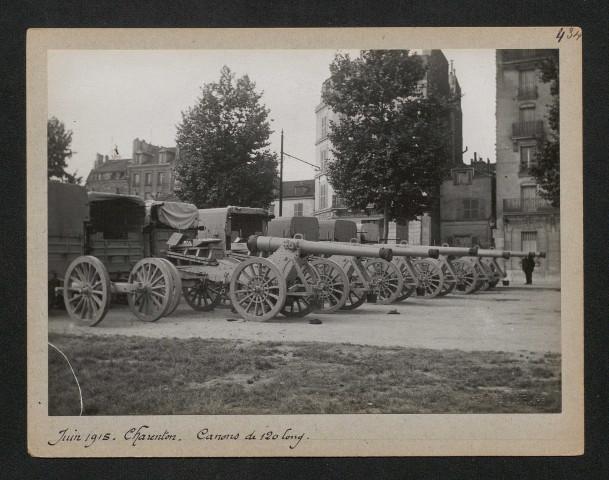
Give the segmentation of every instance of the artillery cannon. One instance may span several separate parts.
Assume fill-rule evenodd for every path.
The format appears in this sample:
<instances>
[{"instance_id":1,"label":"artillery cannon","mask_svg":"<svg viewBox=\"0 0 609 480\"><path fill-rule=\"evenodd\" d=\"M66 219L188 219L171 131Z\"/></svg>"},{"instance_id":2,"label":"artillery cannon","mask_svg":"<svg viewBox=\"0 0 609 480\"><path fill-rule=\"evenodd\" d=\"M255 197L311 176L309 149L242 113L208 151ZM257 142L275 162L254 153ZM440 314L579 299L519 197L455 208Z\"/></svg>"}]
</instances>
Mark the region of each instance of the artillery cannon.
<instances>
[{"instance_id":1,"label":"artillery cannon","mask_svg":"<svg viewBox=\"0 0 609 480\"><path fill-rule=\"evenodd\" d=\"M353 222L345 220L319 220L314 217L285 217L271 221L269 225L269 234L292 235L298 229L309 239L319 239L327 245L326 241L334 241L348 239L343 244L347 249L341 249L339 254L329 252L312 256L310 260L311 265L316 268L323 283L327 285L333 277L333 286L337 294L340 290L340 300L334 300L323 292L320 296L320 312L325 313L333 312L339 309L350 310L357 308L367 300L375 303L379 286L378 282L370 277L362 261L362 257L373 257L378 258L378 254L373 250L354 250L352 246L358 246L349 242L357 234L357 230ZM390 263L381 257L381 262ZM337 275L340 270L345 274Z\"/></svg>"},{"instance_id":2,"label":"artillery cannon","mask_svg":"<svg viewBox=\"0 0 609 480\"><path fill-rule=\"evenodd\" d=\"M310 263L316 268L308 268L307 257L312 256L332 257L337 256L382 258L389 261L392 257L392 250L384 247L378 248L354 244L350 245L335 244L309 241L303 239L297 234L294 239L285 239L274 237L253 236L248 239L247 246L251 252L265 252L271 255L267 258L278 266L289 284L288 303L298 303L298 312L307 311L316 307L315 301L320 302L319 298L312 297L335 297L336 303L331 306L333 312L338 310L345 302L350 290L350 284L344 271L338 265L327 258L313 258ZM321 266L333 267L331 273L327 273ZM291 307L287 316L295 315L295 308ZM231 297L234 303L241 300L237 297L233 298L231 289Z\"/></svg>"},{"instance_id":3,"label":"artillery cannon","mask_svg":"<svg viewBox=\"0 0 609 480\"><path fill-rule=\"evenodd\" d=\"M385 258L377 258L363 262L360 256L348 255L335 255L331 258L344 269L349 279L349 299L342 309L349 310L354 309L362 305L366 300L385 304L391 302L398 296L402 289L403 280L397 265ZM319 234L321 240L337 242L347 246L357 245L363 234L367 240L375 239L378 243L378 226L374 224L358 224L348 220L319 220ZM387 246L377 244L373 247L382 248Z\"/></svg>"}]
</instances>

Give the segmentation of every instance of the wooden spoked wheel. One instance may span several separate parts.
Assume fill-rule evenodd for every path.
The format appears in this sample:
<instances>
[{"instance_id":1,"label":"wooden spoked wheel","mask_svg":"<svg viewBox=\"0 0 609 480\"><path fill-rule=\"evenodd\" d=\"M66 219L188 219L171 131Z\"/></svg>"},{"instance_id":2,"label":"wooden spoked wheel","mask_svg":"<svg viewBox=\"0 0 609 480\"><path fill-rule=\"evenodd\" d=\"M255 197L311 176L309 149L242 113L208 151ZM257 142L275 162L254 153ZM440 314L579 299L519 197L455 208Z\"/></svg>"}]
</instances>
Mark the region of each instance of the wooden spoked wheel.
<instances>
[{"instance_id":1,"label":"wooden spoked wheel","mask_svg":"<svg viewBox=\"0 0 609 480\"><path fill-rule=\"evenodd\" d=\"M182 290L184 298L190 307L197 311L210 311L222 303L223 299L222 290L222 284L205 279L197 280L194 286L183 287Z\"/></svg>"},{"instance_id":2,"label":"wooden spoked wheel","mask_svg":"<svg viewBox=\"0 0 609 480\"><path fill-rule=\"evenodd\" d=\"M398 296L395 301L399 302L404 300L411 296L416 290L417 280L413 278L408 267L406 266L405 262L396 263L402 276L403 282L402 291Z\"/></svg>"},{"instance_id":3,"label":"wooden spoked wheel","mask_svg":"<svg viewBox=\"0 0 609 480\"><path fill-rule=\"evenodd\" d=\"M453 292L456 287L456 279L454 279L452 274L449 269L449 268L446 264L442 264L442 272L444 276L443 286L441 292L437 295L441 297Z\"/></svg>"},{"instance_id":4,"label":"wooden spoked wheel","mask_svg":"<svg viewBox=\"0 0 609 480\"><path fill-rule=\"evenodd\" d=\"M318 279L319 302L318 309L319 313L332 313L340 309L346 303L349 293L349 283L347 275L344 271L338 264L331 260L318 258L314 259L310 262L313 268L317 271Z\"/></svg>"},{"instance_id":5,"label":"wooden spoked wheel","mask_svg":"<svg viewBox=\"0 0 609 480\"><path fill-rule=\"evenodd\" d=\"M371 278L376 285L377 296L377 303L383 305L389 304L395 301L401 293L403 288L403 279L399 269L396 265L383 259L370 259L365 264L366 269Z\"/></svg>"},{"instance_id":6,"label":"wooden spoked wheel","mask_svg":"<svg viewBox=\"0 0 609 480\"><path fill-rule=\"evenodd\" d=\"M277 267L268 259L257 257L252 257L239 264L233 273L230 283L230 297L233 306L245 320L262 322L273 318L282 308L286 300L286 285L285 280Z\"/></svg>"},{"instance_id":7,"label":"wooden spoked wheel","mask_svg":"<svg viewBox=\"0 0 609 480\"><path fill-rule=\"evenodd\" d=\"M313 311L318 307L310 301L310 296L307 292L305 284L312 288L316 287L319 281L316 269L314 269L310 263L307 262L300 265L304 279L297 273L295 268L290 272L289 277L286 281L287 297L284 305L280 311L285 317L304 317Z\"/></svg>"},{"instance_id":8,"label":"wooden spoked wheel","mask_svg":"<svg viewBox=\"0 0 609 480\"><path fill-rule=\"evenodd\" d=\"M340 310L354 310L366 302L369 285L362 279L361 274L358 274L355 267L351 265L347 270L346 274L349 281L349 288L347 300Z\"/></svg>"},{"instance_id":9,"label":"wooden spoked wheel","mask_svg":"<svg viewBox=\"0 0 609 480\"><path fill-rule=\"evenodd\" d=\"M94 326L101 322L106 314L110 304L111 296L111 282L106 269L100 260L92 256L82 256L75 259L69 266L66 272L63 289L64 302L70 318L86 326Z\"/></svg>"},{"instance_id":10,"label":"wooden spoked wheel","mask_svg":"<svg viewBox=\"0 0 609 480\"><path fill-rule=\"evenodd\" d=\"M502 278L500 273L497 269L493 262L490 262L486 264L491 272L491 280L489 283L489 289L496 287L499 282Z\"/></svg>"},{"instance_id":11,"label":"wooden spoked wheel","mask_svg":"<svg viewBox=\"0 0 609 480\"><path fill-rule=\"evenodd\" d=\"M131 310L136 317L143 321L150 322L156 321L163 316L172 302L174 294L174 286L172 274L167 266L161 259L155 258L144 258L135 265L130 273L128 282L130 286L135 288L128 293L127 297Z\"/></svg>"},{"instance_id":12,"label":"wooden spoked wheel","mask_svg":"<svg viewBox=\"0 0 609 480\"><path fill-rule=\"evenodd\" d=\"M437 263L430 259L425 258L423 259L418 259L413 262L417 270L418 276L418 286L416 287L422 290L424 296L428 298L433 298L439 295L443 287L444 279L441 268Z\"/></svg>"},{"instance_id":13,"label":"wooden spoked wheel","mask_svg":"<svg viewBox=\"0 0 609 480\"><path fill-rule=\"evenodd\" d=\"M475 291L485 291L489 289L490 285L489 278L490 280L491 274L490 269L485 265L481 262L477 262L471 261L474 265L475 270L478 276L478 281L476 286Z\"/></svg>"},{"instance_id":14,"label":"wooden spoked wheel","mask_svg":"<svg viewBox=\"0 0 609 480\"><path fill-rule=\"evenodd\" d=\"M182 292L182 281L181 276L178 270L175 265L166 259L159 259L164 262L169 270L172 276L173 283L172 302L168 306L166 311L162 316L168 316L175 312L181 300Z\"/></svg>"},{"instance_id":15,"label":"wooden spoked wheel","mask_svg":"<svg viewBox=\"0 0 609 480\"><path fill-rule=\"evenodd\" d=\"M453 293L460 294L469 294L474 292L478 283L478 276L473 265L465 259L456 259L451 262L457 275L456 287Z\"/></svg>"}]
</instances>

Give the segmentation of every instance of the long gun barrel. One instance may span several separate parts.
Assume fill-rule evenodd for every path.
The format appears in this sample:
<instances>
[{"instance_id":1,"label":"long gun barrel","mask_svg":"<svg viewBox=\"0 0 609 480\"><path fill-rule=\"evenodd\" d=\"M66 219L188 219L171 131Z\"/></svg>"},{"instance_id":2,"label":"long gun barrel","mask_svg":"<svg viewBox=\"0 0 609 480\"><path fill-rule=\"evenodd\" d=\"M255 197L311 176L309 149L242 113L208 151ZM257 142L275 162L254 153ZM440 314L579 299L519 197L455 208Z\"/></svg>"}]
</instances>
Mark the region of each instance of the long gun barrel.
<instances>
[{"instance_id":1,"label":"long gun barrel","mask_svg":"<svg viewBox=\"0 0 609 480\"><path fill-rule=\"evenodd\" d=\"M393 257L427 257L435 259L439 258L440 253L438 249L434 247L416 245L416 246L401 244L392 244L391 248L393 252ZM372 245L367 243L366 246L382 247L386 247L388 244L376 244Z\"/></svg>"},{"instance_id":2,"label":"long gun barrel","mask_svg":"<svg viewBox=\"0 0 609 480\"><path fill-rule=\"evenodd\" d=\"M403 249L406 251L415 252L419 256L428 256L432 258L438 258L439 255L456 256L473 256L477 255L478 249L477 247L468 248L462 247L434 246L428 246L401 244L391 246L394 250L394 256L397 256L399 249Z\"/></svg>"},{"instance_id":3,"label":"long gun barrel","mask_svg":"<svg viewBox=\"0 0 609 480\"><path fill-rule=\"evenodd\" d=\"M381 247L376 247L358 244L346 244L335 242L319 242L309 241L297 238L289 239L274 237L258 236L254 235L249 237L247 243L248 249L252 252L260 251L269 252L274 252L284 245L291 249L299 249L303 254L310 255L338 255L362 257L380 258L389 261L393 258L393 253L392 249L385 246Z\"/></svg>"},{"instance_id":4,"label":"long gun barrel","mask_svg":"<svg viewBox=\"0 0 609 480\"><path fill-rule=\"evenodd\" d=\"M512 252L508 251L504 251L491 249L478 249L477 255L478 257L482 257L501 258L508 259L512 256L511 255Z\"/></svg>"},{"instance_id":5,"label":"long gun barrel","mask_svg":"<svg viewBox=\"0 0 609 480\"><path fill-rule=\"evenodd\" d=\"M509 253L511 257L520 258L528 257L535 258L546 258L546 252L534 252L514 251L510 251Z\"/></svg>"}]
</instances>

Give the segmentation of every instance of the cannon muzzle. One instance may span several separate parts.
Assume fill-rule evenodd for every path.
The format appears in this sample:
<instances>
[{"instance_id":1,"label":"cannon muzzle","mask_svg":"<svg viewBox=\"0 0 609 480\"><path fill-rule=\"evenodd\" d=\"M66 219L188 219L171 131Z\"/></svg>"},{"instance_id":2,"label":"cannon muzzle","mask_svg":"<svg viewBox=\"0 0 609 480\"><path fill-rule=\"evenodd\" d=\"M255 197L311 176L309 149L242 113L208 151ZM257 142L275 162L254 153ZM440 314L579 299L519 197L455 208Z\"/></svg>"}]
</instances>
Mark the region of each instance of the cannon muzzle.
<instances>
[{"instance_id":1,"label":"cannon muzzle","mask_svg":"<svg viewBox=\"0 0 609 480\"><path fill-rule=\"evenodd\" d=\"M520 258L530 257L531 258L546 258L546 252L534 252L514 251L510 251L509 253L511 257Z\"/></svg>"},{"instance_id":2,"label":"cannon muzzle","mask_svg":"<svg viewBox=\"0 0 609 480\"><path fill-rule=\"evenodd\" d=\"M288 239L275 237L258 236L254 235L249 237L247 243L248 249L252 252L260 251L269 252L274 252L283 246L290 250L300 250L301 253L307 255L337 255L363 257L380 258L389 261L393 258L393 251L385 245L381 246L377 246L363 245L354 243L320 242L309 241L298 238Z\"/></svg>"}]
</instances>

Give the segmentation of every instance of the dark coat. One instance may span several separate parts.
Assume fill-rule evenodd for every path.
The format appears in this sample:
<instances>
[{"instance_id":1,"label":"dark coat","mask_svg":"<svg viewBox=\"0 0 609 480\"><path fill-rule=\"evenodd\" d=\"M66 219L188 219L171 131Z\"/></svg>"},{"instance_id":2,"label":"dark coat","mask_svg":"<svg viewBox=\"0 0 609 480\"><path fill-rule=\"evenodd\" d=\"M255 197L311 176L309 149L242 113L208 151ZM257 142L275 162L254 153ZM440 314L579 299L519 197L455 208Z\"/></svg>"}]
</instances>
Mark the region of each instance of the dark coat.
<instances>
[{"instance_id":1,"label":"dark coat","mask_svg":"<svg viewBox=\"0 0 609 480\"><path fill-rule=\"evenodd\" d=\"M522 260L522 270L525 272L530 271L528 272L533 272L535 267L535 261L533 258L527 257Z\"/></svg>"}]
</instances>

